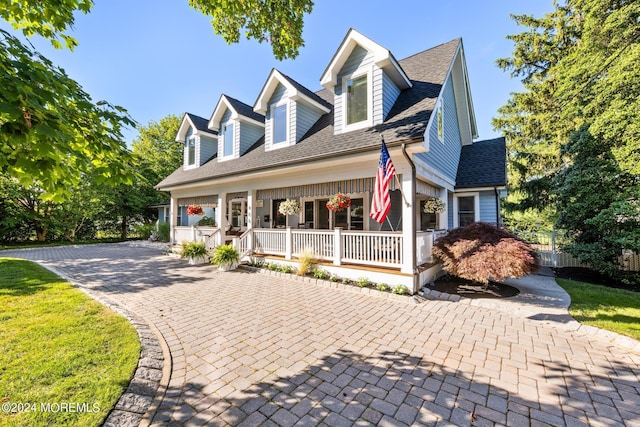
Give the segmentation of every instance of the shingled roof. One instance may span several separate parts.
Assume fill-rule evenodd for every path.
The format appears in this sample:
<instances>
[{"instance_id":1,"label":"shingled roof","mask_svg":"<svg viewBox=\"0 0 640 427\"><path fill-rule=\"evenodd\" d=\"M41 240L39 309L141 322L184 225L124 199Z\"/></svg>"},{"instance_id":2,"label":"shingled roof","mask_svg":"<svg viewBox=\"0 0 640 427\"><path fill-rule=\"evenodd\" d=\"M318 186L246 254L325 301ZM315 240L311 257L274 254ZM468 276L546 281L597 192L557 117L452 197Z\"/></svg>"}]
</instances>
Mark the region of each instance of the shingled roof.
<instances>
[{"instance_id":1,"label":"shingled roof","mask_svg":"<svg viewBox=\"0 0 640 427\"><path fill-rule=\"evenodd\" d=\"M505 186L507 182L506 161L506 144L504 136L495 139L480 141L462 147L459 165L458 166L455 189L486 187L500 187Z\"/></svg>"},{"instance_id":2,"label":"shingled roof","mask_svg":"<svg viewBox=\"0 0 640 427\"><path fill-rule=\"evenodd\" d=\"M197 130L209 133L216 134L216 132L209 129L208 126L208 120L199 116L190 113L186 113L186 114L189 118Z\"/></svg>"},{"instance_id":3,"label":"shingled roof","mask_svg":"<svg viewBox=\"0 0 640 427\"><path fill-rule=\"evenodd\" d=\"M298 143L292 146L269 151L264 150L264 136L249 150L239 158L222 162L211 161L198 168L185 170L181 167L156 186L161 189L223 176L236 175L271 168L275 169L290 164L297 164L359 152L379 150L380 133L384 133L385 140L389 146L405 141L416 141L423 140L426 127L462 39L456 39L398 61L400 65L412 82L412 87L402 91L383 123L374 127L334 135L333 119L334 115L333 109L318 120ZM333 106L333 93L324 88L314 94L330 105Z\"/></svg>"}]
</instances>

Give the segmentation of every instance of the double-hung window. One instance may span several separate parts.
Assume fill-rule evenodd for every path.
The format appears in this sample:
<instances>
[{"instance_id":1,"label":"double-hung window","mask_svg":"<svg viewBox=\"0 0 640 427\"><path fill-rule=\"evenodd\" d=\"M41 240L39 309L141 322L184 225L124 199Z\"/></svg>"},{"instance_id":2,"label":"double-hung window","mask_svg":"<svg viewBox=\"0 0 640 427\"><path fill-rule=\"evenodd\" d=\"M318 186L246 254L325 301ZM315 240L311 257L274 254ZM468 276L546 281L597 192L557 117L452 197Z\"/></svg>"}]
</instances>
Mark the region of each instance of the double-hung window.
<instances>
[{"instance_id":1,"label":"double-hung window","mask_svg":"<svg viewBox=\"0 0 640 427\"><path fill-rule=\"evenodd\" d=\"M468 225L476 221L476 203L475 196L466 196L457 198L458 212L458 226L461 227Z\"/></svg>"},{"instance_id":2,"label":"double-hung window","mask_svg":"<svg viewBox=\"0 0 640 427\"><path fill-rule=\"evenodd\" d=\"M277 105L272 106L272 114L273 136L273 144L283 143L287 141L287 107L286 103L281 105L275 106Z\"/></svg>"}]
</instances>

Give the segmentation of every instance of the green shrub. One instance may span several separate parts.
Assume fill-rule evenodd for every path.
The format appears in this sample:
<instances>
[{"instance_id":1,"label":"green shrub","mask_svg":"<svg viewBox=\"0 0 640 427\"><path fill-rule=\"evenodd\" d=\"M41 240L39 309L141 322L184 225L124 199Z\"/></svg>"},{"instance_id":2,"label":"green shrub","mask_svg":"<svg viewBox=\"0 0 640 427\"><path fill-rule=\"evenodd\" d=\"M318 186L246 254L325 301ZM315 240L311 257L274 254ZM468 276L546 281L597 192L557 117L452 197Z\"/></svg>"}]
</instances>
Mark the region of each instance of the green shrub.
<instances>
[{"instance_id":1,"label":"green shrub","mask_svg":"<svg viewBox=\"0 0 640 427\"><path fill-rule=\"evenodd\" d=\"M193 258L202 257L207 255L207 250L204 242L191 242L183 244L182 251L182 256L185 258Z\"/></svg>"},{"instance_id":2,"label":"green shrub","mask_svg":"<svg viewBox=\"0 0 640 427\"><path fill-rule=\"evenodd\" d=\"M219 266L221 265L238 263L240 260L240 256L238 251L230 244L226 245L221 245L214 248L211 253L211 263Z\"/></svg>"},{"instance_id":3,"label":"green shrub","mask_svg":"<svg viewBox=\"0 0 640 427\"><path fill-rule=\"evenodd\" d=\"M276 263L270 263L268 264L267 265L267 269L271 271L279 271L280 265Z\"/></svg>"},{"instance_id":4,"label":"green shrub","mask_svg":"<svg viewBox=\"0 0 640 427\"><path fill-rule=\"evenodd\" d=\"M198 226L216 226L216 223L215 218L211 217L203 216L197 223Z\"/></svg>"},{"instance_id":5,"label":"green shrub","mask_svg":"<svg viewBox=\"0 0 640 427\"><path fill-rule=\"evenodd\" d=\"M158 239L163 242L169 242L170 240L170 224L166 222L162 222L158 224Z\"/></svg>"},{"instance_id":6,"label":"green shrub","mask_svg":"<svg viewBox=\"0 0 640 427\"><path fill-rule=\"evenodd\" d=\"M336 282L340 281L340 277L336 275L331 275L331 277L329 279L330 281L335 283Z\"/></svg>"},{"instance_id":7,"label":"green shrub","mask_svg":"<svg viewBox=\"0 0 640 427\"><path fill-rule=\"evenodd\" d=\"M296 271L295 267L294 267L290 265L281 265L279 269L279 271L287 274L291 274L295 272Z\"/></svg>"},{"instance_id":8,"label":"green shrub","mask_svg":"<svg viewBox=\"0 0 640 427\"><path fill-rule=\"evenodd\" d=\"M376 287L377 290L385 292L389 292L391 289L391 288L388 284L382 283L378 283Z\"/></svg>"},{"instance_id":9,"label":"green shrub","mask_svg":"<svg viewBox=\"0 0 640 427\"><path fill-rule=\"evenodd\" d=\"M371 287L373 283L367 278L362 277L357 280L358 286L362 288L369 287Z\"/></svg>"},{"instance_id":10,"label":"green shrub","mask_svg":"<svg viewBox=\"0 0 640 427\"><path fill-rule=\"evenodd\" d=\"M400 284L400 285L395 286L392 291L394 294L401 295L409 295L410 293L409 289L404 285Z\"/></svg>"},{"instance_id":11,"label":"green shrub","mask_svg":"<svg viewBox=\"0 0 640 427\"><path fill-rule=\"evenodd\" d=\"M316 279L320 279L325 280L329 278L331 276L330 275L327 271L320 269L316 269L314 270L313 271L313 275Z\"/></svg>"},{"instance_id":12,"label":"green shrub","mask_svg":"<svg viewBox=\"0 0 640 427\"><path fill-rule=\"evenodd\" d=\"M152 233L156 230L154 224L136 224L134 227L134 232L136 236L144 240L146 240L150 238Z\"/></svg>"},{"instance_id":13,"label":"green shrub","mask_svg":"<svg viewBox=\"0 0 640 427\"><path fill-rule=\"evenodd\" d=\"M343 284L350 284L352 283L351 279L347 278L343 278L342 281Z\"/></svg>"}]
</instances>

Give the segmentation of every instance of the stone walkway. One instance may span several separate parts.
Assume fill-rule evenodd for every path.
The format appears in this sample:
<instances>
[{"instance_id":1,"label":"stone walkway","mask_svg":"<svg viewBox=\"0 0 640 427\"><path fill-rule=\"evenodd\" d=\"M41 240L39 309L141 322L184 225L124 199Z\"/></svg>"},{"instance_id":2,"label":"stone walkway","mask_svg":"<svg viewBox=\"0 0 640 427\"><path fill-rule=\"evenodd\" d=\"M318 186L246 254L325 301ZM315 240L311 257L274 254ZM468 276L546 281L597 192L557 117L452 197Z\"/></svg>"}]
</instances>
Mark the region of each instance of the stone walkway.
<instances>
[{"instance_id":1,"label":"stone walkway","mask_svg":"<svg viewBox=\"0 0 640 427\"><path fill-rule=\"evenodd\" d=\"M607 426L640 426L640 353L605 338L570 326L561 305L537 318L535 304L508 302L506 308L437 300L397 300L325 287L286 278L243 271L220 273L208 265L191 267L185 261L162 255L158 250L117 244L4 251L0 255L34 259L63 273L75 282L145 319L161 336L170 355L165 361L169 365L148 421L155 426L238 425L326 425L330 426L371 425L394 426L412 425Z\"/></svg>"}]
</instances>

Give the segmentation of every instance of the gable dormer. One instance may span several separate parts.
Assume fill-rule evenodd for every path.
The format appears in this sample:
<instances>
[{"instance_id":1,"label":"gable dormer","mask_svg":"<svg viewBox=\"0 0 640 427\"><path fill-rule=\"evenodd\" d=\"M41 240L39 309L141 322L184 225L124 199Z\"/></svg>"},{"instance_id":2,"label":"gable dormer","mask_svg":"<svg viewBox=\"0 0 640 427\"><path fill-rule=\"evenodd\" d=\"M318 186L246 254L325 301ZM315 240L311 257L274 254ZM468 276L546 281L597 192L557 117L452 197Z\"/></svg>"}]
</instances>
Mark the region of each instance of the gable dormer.
<instances>
[{"instance_id":1,"label":"gable dormer","mask_svg":"<svg viewBox=\"0 0 640 427\"><path fill-rule=\"evenodd\" d=\"M354 30L350 29L321 78L321 84L334 93L334 133L341 133L372 126L382 123L402 90L409 88L413 85L390 51Z\"/></svg>"},{"instance_id":2,"label":"gable dormer","mask_svg":"<svg viewBox=\"0 0 640 427\"><path fill-rule=\"evenodd\" d=\"M331 106L325 101L292 79L273 68L254 105L254 111L265 116L265 150L269 151L283 147L295 145L322 115L331 112Z\"/></svg>"},{"instance_id":3,"label":"gable dormer","mask_svg":"<svg viewBox=\"0 0 640 427\"><path fill-rule=\"evenodd\" d=\"M201 117L186 112L176 135L176 142L181 142L184 146L184 152L183 169L189 169L196 168L201 166L217 154L218 143L217 139L218 137L216 133L208 129L208 121Z\"/></svg>"},{"instance_id":4,"label":"gable dormer","mask_svg":"<svg viewBox=\"0 0 640 427\"><path fill-rule=\"evenodd\" d=\"M216 131L219 135L218 142L218 161L224 161L239 158L264 135L264 116L253 111L250 106L226 95L222 95L216 107L208 124L209 129Z\"/></svg>"}]
</instances>

